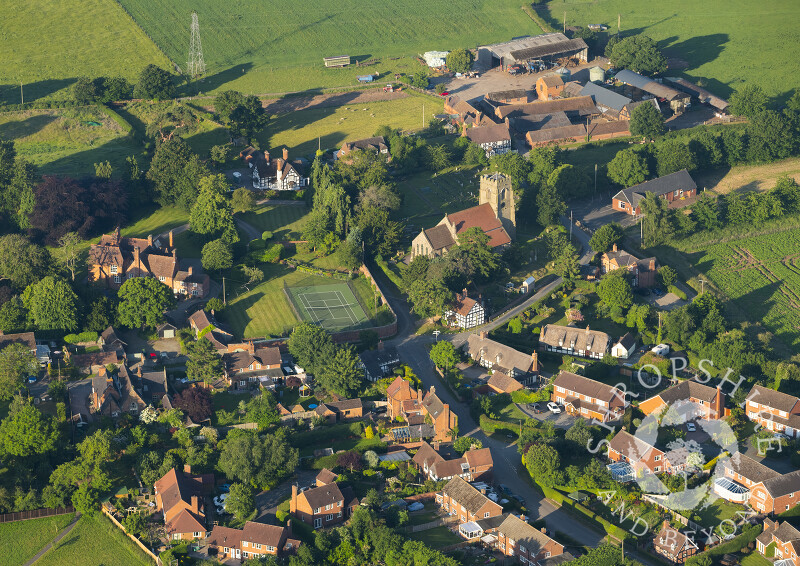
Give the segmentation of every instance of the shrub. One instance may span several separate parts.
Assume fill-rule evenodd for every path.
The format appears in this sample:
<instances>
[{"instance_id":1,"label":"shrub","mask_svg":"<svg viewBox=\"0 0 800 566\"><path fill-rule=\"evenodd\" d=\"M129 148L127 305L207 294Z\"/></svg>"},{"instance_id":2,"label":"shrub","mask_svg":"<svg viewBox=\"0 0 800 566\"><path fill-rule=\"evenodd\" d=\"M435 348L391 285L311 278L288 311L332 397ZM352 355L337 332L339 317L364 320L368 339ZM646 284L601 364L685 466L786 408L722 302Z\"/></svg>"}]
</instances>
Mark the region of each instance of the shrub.
<instances>
[{"instance_id":1,"label":"shrub","mask_svg":"<svg viewBox=\"0 0 800 566\"><path fill-rule=\"evenodd\" d=\"M265 251L263 253L261 257L262 262L267 263L277 263L280 261L283 250L284 249L282 244L275 244Z\"/></svg>"},{"instance_id":2,"label":"shrub","mask_svg":"<svg viewBox=\"0 0 800 566\"><path fill-rule=\"evenodd\" d=\"M668 288L668 292L672 293L679 297L679 298L683 300L687 300L687 295L681 290L674 285L670 285Z\"/></svg>"},{"instance_id":3,"label":"shrub","mask_svg":"<svg viewBox=\"0 0 800 566\"><path fill-rule=\"evenodd\" d=\"M262 240L266 241L271 239L273 237L273 233L270 231L266 231L262 232Z\"/></svg>"},{"instance_id":4,"label":"shrub","mask_svg":"<svg viewBox=\"0 0 800 566\"><path fill-rule=\"evenodd\" d=\"M86 342L96 342L98 338L98 332L92 332L88 331L77 334L69 334L64 337L64 342L68 344L74 344Z\"/></svg>"}]
</instances>

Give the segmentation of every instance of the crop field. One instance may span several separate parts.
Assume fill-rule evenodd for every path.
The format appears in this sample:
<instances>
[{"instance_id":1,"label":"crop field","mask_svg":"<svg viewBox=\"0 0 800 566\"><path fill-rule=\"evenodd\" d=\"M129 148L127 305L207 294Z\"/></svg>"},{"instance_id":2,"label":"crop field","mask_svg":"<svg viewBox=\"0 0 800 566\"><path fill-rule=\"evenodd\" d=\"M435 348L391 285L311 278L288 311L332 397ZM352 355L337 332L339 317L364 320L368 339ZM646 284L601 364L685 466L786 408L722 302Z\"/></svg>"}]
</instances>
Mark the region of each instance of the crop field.
<instances>
[{"instance_id":1,"label":"crop field","mask_svg":"<svg viewBox=\"0 0 800 566\"><path fill-rule=\"evenodd\" d=\"M18 155L37 165L42 174L64 174L80 176L94 173L94 163L108 160L117 171L124 165L126 156L141 153L141 147L114 122L94 107L50 110L36 110L0 113L0 139L14 141Z\"/></svg>"},{"instance_id":2,"label":"crop field","mask_svg":"<svg viewBox=\"0 0 800 566\"><path fill-rule=\"evenodd\" d=\"M697 269L706 274L717 287L721 290L753 321L763 321L764 325L791 348L796 350L800 343L800 228L793 227L781 232L743 238L696 248L682 250L691 257Z\"/></svg>"},{"instance_id":3,"label":"crop field","mask_svg":"<svg viewBox=\"0 0 800 566\"><path fill-rule=\"evenodd\" d=\"M800 4L795 0L710 0L700 3L693 0L674 0L670 2L643 2L631 0L568 0L548 3L540 13L549 14L548 21L556 27L562 25L565 11L568 25L606 24L616 32L617 16L621 16L622 33L644 33L657 40L668 56L681 59L688 65L682 72L690 80L702 80L707 89L725 98L744 81L760 84L769 95L780 95L800 86L800 64L788 46L800 44L800 30L796 24L800 19Z\"/></svg>"},{"instance_id":4,"label":"crop field","mask_svg":"<svg viewBox=\"0 0 800 566\"><path fill-rule=\"evenodd\" d=\"M20 103L20 82L24 83L24 99L30 101L63 90L79 76L122 76L134 81L145 64L154 63L166 68L172 67L167 58L114 0L31 0L26 2L12 1L0 2L0 21L2 25L0 36L0 50L3 62L0 66L0 101Z\"/></svg>"},{"instance_id":5,"label":"crop field","mask_svg":"<svg viewBox=\"0 0 800 566\"><path fill-rule=\"evenodd\" d=\"M278 0L240 0L234 3L214 0L175 0L154 2L150 0L119 0L122 4L165 53L183 68L186 64L190 38L189 30L191 10L197 10L208 77L196 85L203 92L232 88L255 93L294 91L327 86L355 85L355 76L371 72L404 71L412 63L408 60L389 61L367 68L323 69L323 57L347 54L360 61L383 58L412 56L430 50L445 50L510 39L515 36L541 33L540 29L521 9L521 3L516 0L398 0L392 2L365 2L358 0L321 0L288 4Z\"/></svg>"}]
</instances>

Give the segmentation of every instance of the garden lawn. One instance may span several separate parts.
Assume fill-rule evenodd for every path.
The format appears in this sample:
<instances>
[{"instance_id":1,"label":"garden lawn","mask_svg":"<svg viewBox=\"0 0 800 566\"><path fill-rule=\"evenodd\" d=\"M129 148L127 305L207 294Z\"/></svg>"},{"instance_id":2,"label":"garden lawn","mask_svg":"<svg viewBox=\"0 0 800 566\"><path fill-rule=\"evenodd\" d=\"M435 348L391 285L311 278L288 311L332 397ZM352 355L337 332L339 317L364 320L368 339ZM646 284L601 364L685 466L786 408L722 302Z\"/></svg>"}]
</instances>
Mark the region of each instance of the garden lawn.
<instances>
[{"instance_id":1,"label":"garden lawn","mask_svg":"<svg viewBox=\"0 0 800 566\"><path fill-rule=\"evenodd\" d=\"M343 142L347 140L353 141L373 136L378 128L383 125L405 130L419 129L423 126L422 117L424 104L426 117L442 112L443 105L442 101L414 94L394 100L349 105L344 98L342 106L301 110L272 117L267 124L266 128L257 135L262 148L276 148L287 147L293 157L305 156L312 161L319 146L323 150L340 148Z\"/></svg>"},{"instance_id":2,"label":"garden lawn","mask_svg":"<svg viewBox=\"0 0 800 566\"><path fill-rule=\"evenodd\" d=\"M72 513L51 517L0 524L0 554L3 558L2 562L7 566L14 566L23 565L34 556L64 528L74 519Z\"/></svg>"},{"instance_id":3,"label":"garden lawn","mask_svg":"<svg viewBox=\"0 0 800 566\"><path fill-rule=\"evenodd\" d=\"M455 544L460 543L463 539L451 531L445 526L440 526L435 528L408 534L408 538L418 540L423 542L432 548L437 549Z\"/></svg>"},{"instance_id":4,"label":"garden lawn","mask_svg":"<svg viewBox=\"0 0 800 566\"><path fill-rule=\"evenodd\" d=\"M3 64L0 68L0 102L18 104L20 100L20 82L24 83L24 98L26 102L56 93L59 100L69 99L71 94L66 90L78 76L123 76L134 83L141 69L150 62L167 69L172 67L168 59L115 0L32 0L26 2L0 1L0 19L3 23L3 32L0 36L0 51L3 55ZM185 61L185 54L176 60Z\"/></svg>"},{"instance_id":5,"label":"garden lawn","mask_svg":"<svg viewBox=\"0 0 800 566\"><path fill-rule=\"evenodd\" d=\"M773 562L765 558L765 557L754 551L740 559L741 566L771 566Z\"/></svg>"},{"instance_id":6,"label":"garden lawn","mask_svg":"<svg viewBox=\"0 0 800 566\"><path fill-rule=\"evenodd\" d=\"M18 155L35 164L43 174L56 174L78 177L95 174L94 163L109 161L116 172L121 172L127 157L141 152L141 145L123 131L120 126L94 106L48 110L32 110L16 112L0 113L0 139L13 141Z\"/></svg>"},{"instance_id":7,"label":"garden lawn","mask_svg":"<svg viewBox=\"0 0 800 566\"><path fill-rule=\"evenodd\" d=\"M266 245L283 240L296 240L300 238L300 234L307 219L307 215L309 211L305 205L271 205L267 204L253 211L240 214L242 220L262 231L269 231L273 233L273 239Z\"/></svg>"},{"instance_id":8,"label":"garden lawn","mask_svg":"<svg viewBox=\"0 0 800 566\"><path fill-rule=\"evenodd\" d=\"M83 516L73 530L56 545L43 555L41 559L36 562L37 566L62 566L66 564L72 564L84 566L149 566L153 563L146 558L143 552L106 518L98 513L93 517Z\"/></svg>"},{"instance_id":9,"label":"garden lawn","mask_svg":"<svg viewBox=\"0 0 800 566\"><path fill-rule=\"evenodd\" d=\"M621 18L622 34L644 33L657 41L667 56L681 59L689 65L684 70L670 69L668 76L683 75L691 81L699 81L713 93L726 98L745 81L761 86L770 95L782 94L800 86L800 62L786 52L785 46L800 43L800 31L796 24L800 15L800 5L794 0L765 0L756 4L748 0L710 0L700 4L692 0L675 0L671 2L651 3L626 0L599 0L591 2L580 0L569 0L565 2L549 3L540 11L553 26L560 27L566 14L566 25L607 24L610 28L609 33L616 32L618 14Z\"/></svg>"},{"instance_id":10,"label":"garden lawn","mask_svg":"<svg viewBox=\"0 0 800 566\"><path fill-rule=\"evenodd\" d=\"M736 523L736 513L740 511L744 511L744 506L734 504L721 499L717 499L706 508L697 512L701 519L700 523L707 527L716 527L722 521L728 519L733 519Z\"/></svg>"}]
</instances>

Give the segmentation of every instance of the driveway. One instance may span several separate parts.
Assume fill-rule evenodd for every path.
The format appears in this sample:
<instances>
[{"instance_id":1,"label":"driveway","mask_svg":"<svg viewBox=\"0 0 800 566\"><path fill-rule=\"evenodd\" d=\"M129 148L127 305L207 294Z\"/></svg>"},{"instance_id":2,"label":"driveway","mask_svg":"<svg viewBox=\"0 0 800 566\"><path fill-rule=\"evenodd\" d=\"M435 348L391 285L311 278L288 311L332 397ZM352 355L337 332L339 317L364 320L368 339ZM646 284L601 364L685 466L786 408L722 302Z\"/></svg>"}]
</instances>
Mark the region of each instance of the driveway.
<instances>
[{"instance_id":1,"label":"driveway","mask_svg":"<svg viewBox=\"0 0 800 566\"><path fill-rule=\"evenodd\" d=\"M264 517L270 517L275 515L278 505L285 499L291 495L291 486L296 483L302 487L311 485L319 472L314 470L299 470L294 479L285 482L270 490L263 491L255 496L255 504L258 511L256 522L264 522Z\"/></svg>"},{"instance_id":2,"label":"driveway","mask_svg":"<svg viewBox=\"0 0 800 566\"><path fill-rule=\"evenodd\" d=\"M592 231L596 231L598 228L611 222L616 222L625 227L632 226L637 223L637 218L623 212L614 210L611 205L611 199L614 194L603 192L593 199L571 202L568 209L572 211L574 220L575 220Z\"/></svg>"},{"instance_id":3,"label":"driveway","mask_svg":"<svg viewBox=\"0 0 800 566\"><path fill-rule=\"evenodd\" d=\"M527 407L527 405L517 403L516 406L530 418L543 422L552 422L557 428L569 429L574 423L577 418L563 411L558 414L554 414L545 409L542 413L536 413ZM540 403L543 407L546 403Z\"/></svg>"},{"instance_id":4,"label":"driveway","mask_svg":"<svg viewBox=\"0 0 800 566\"><path fill-rule=\"evenodd\" d=\"M90 419L89 397L92 391L91 379L86 379L70 383L67 386L71 415L81 414L86 422Z\"/></svg>"}]
</instances>

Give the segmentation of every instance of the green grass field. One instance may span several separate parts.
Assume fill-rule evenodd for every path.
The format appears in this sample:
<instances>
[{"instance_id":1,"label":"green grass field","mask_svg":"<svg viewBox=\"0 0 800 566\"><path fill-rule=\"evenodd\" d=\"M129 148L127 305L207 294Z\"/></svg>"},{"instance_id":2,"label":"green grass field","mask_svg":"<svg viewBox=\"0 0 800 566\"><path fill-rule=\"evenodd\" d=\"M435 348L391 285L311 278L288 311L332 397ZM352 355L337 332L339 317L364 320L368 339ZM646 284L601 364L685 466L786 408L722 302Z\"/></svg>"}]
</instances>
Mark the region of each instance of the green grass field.
<instances>
[{"instance_id":1,"label":"green grass field","mask_svg":"<svg viewBox=\"0 0 800 566\"><path fill-rule=\"evenodd\" d=\"M307 219L308 210L306 206L299 204L297 205L280 205L272 206L268 205L261 207L254 211L241 214L242 220L262 231L272 231L274 241L285 240L295 240L300 238L300 234Z\"/></svg>"},{"instance_id":2,"label":"green grass field","mask_svg":"<svg viewBox=\"0 0 800 566\"><path fill-rule=\"evenodd\" d=\"M2 563L8 566L19 566L24 564L34 556L48 543L67 525L72 521L73 515L67 514L51 517L0 524L0 554L3 558Z\"/></svg>"},{"instance_id":3,"label":"green grass field","mask_svg":"<svg viewBox=\"0 0 800 566\"><path fill-rule=\"evenodd\" d=\"M145 557L144 553L106 518L99 515L93 517L82 517L72 531L37 561L37 566L61 566L65 564L72 564L84 566L150 566L153 562Z\"/></svg>"},{"instance_id":4,"label":"green grass field","mask_svg":"<svg viewBox=\"0 0 800 566\"><path fill-rule=\"evenodd\" d=\"M304 321L315 323L330 331L336 331L361 327L368 321L367 315L356 299L354 293L346 283L338 282L330 282L326 285L304 286L294 286L287 289L293 305Z\"/></svg>"},{"instance_id":5,"label":"green grass field","mask_svg":"<svg viewBox=\"0 0 800 566\"><path fill-rule=\"evenodd\" d=\"M742 238L731 238L725 242L691 245L691 239L681 247L682 255L695 266L698 271L705 274L751 321L759 321L794 350L800 345L800 251L800 228L791 226L783 231Z\"/></svg>"},{"instance_id":6,"label":"green grass field","mask_svg":"<svg viewBox=\"0 0 800 566\"><path fill-rule=\"evenodd\" d=\"M56 2L45 0L33 0L26 2L0 2L0 20L3 32L0 36L0 51L3 55L3 63L0 67L0 101L16 104L20 102L20 82L24 83L24 99L29 101L63 91L79 76L123 76L134 82L143 66L151 62L166 68L172 67L167 58L114 0L67 0Z\"/></svg>"},{"instance_id":7,"label":"green grass field","mask_svg":"<svg viewBox=\"0 0 800 566\"><path fill-rule=\"evenodd\" d=\"M668 56L682 59L689 65L682 73L690 80L702 79L709 90L726 98L745 81L760 84L770 96L782 94L800 86L800 63L786 51L786 46L800 43L800 31L796 24L800 16L800 4L794 0L766 0L755 3L749 0L714 0L698 3L693 0L679 0L657 3L626 0L568 0L548 3L542 13L549 11L548 21L557 28L561 26L566 11L567 25L608 24L611 31L616 31L617 15L621 15L621 30L625 33L642 32L657 40Z\"/></svg>"},{"instance_id":8,"label":"green grass field","mask_svg":"<svg viewBox=\"0 0 800 566\"><path fill-rule=\"evenodd\" d=\"M0 113L0 139L14 141L18 155L37 165L42 174L65 174L80 176L94 173L94 163L109 160L116 171L120 171L128 156L140 153L142 148L115 123L94 107Z\"/></svg>"}]
</instances>

